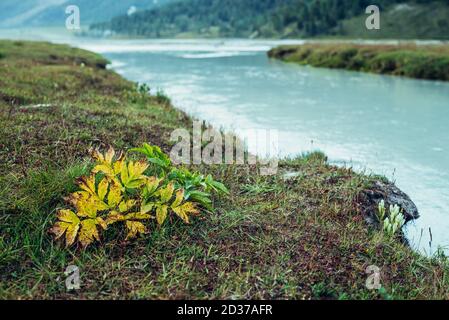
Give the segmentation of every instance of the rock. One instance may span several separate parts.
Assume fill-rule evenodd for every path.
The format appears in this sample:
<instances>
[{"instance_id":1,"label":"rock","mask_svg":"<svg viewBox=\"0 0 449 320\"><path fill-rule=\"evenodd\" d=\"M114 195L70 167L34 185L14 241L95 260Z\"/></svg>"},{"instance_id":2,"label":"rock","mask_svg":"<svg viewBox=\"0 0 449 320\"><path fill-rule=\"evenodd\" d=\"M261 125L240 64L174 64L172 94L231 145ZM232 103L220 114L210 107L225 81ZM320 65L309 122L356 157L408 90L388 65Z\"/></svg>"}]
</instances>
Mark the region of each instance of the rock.
<instances>
[{"instance_id":1,"label":"rock","mask_svg":"<svg viewBox=\"0 0 449 320\"><path fill-rule=\"evenodd\" d=\"M362 208L361 208L366 220L369 224L378 226L378 221L377 216L378 210L378 206L381 200L384 200L386 208L390 208L388 206L397 204L402 210L406 223L419 218L419 213L416 206L407 194L402 191L392 183L388 182L376 181L371 188L362 192L360 201Z\"/></svg>"}]
</instances>

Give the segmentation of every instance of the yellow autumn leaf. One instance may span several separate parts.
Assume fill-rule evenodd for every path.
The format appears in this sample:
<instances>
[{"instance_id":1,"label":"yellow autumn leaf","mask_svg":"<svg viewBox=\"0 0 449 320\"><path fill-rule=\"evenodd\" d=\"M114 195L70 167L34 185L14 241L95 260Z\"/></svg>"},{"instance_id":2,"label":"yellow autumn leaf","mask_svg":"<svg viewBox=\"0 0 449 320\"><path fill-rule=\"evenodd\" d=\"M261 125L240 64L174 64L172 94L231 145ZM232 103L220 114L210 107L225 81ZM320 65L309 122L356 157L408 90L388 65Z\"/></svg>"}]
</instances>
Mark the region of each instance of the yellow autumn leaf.
<instances>
[{"instance_id":1,"label":"yellow autumn leaf","mask_svg":"<svg viewBox=\"0 0 449 320\"><path fill-rule=\"evenodd\" d=\"M130 176L135 177L133 178L141 177L145 170L148 168L149 164L144 161L140 161L136 162L130 162L129 165L129 172Z\"/></svg>"},{"instance_id":2,"label":"yellow autumn leaf","mask_svg":"<svg viewBox=\"0 0 449 320\"><path fill-rule=\"evenodd\" d=\"M140 212L134 212L136 213L131 213L127 214L124 218L126 220L148 220L153 218L151 215Z\"/></svg>"},{"instance_id":3,"label":"yellow autumn leaf","mask_svg":"<svg viewBox=\"0 0 449 320\"><path fill-rule=\"evenodd\" d=\"M67 197L64 198L65 201L70 204L74 207L77 207L77 205L79 201L85 201L91 197L91 196L88 192L84 191L79 191L71 194Z\"/></svg>"},{"instance_id":4,"label":"yellow autumn leaf","mask_svg":"<svg viewBox=\"0 0 449 320\"><path fill-rule=\"evenodd\" d=\"M93 196L88 193L84 191L76 192L71 194L66 200L71 204L77 209L77 215L80 217L95 217L98 211L103 211L109 209L108 205L99 199L98 196Z\"/></svg>"},{"instance_id":5,"label":"yellow autumn leaf","mask_svg":"<svg viewBox=\"0 0 449 320\"><path fill-rule=\"evenodd\" d=\"M176 191L176 197L174 201L171 206L172 208L180 206L182 202L184 199L184 191L183 189Z\"/></svg>"},{"instance_id":6,"label":"yellow autumn leaf","mask_svg":"<svg viewBox=\"0 0 449 320\"><path fill-rule=\"evenodd\" d=\"M76 238L78 231L80 227L80 220L74 212L70 210L59 210L57 216L59 220L51 229L50 231L54 234L56 239L60 238L65 232L66 235L66 246L69 246L73 244Z\"/></svg>"},{"instance_id":7,"label":"yellow autumn leaf","mask_svg":"<svg viewBox=\"0 0 449 320\"><path fill-rule=\"evenodd\" d=\"M189 215L194 214L198 214L199 212L195 207L193 203L191 202L187 202L182 205L171 209L186 223L189 223Z\"/></svg>"},{"instance_id":8,"label":"yellow autumn leaf","mask_svg":"<svg viewBox=\"0 0 449 320\"><path fill-rule=\"evenodd\" d=\"M108 197L108 202L109 208L115 208L122 200L122 187L117 182L113 181L112 181L109 192Z\"/></svg>"},{"instance_id":9,"label":"yellow autumn leaf","mask_svg":"<svg viewBox=\"0 0 449 320\"><path fill-rule=\"evenodd\" d=\"M106 224L109 225L113 224L117 222L127 221L142 220L148 220L153 218L151 215L140 212L130 213L126 215L124 215L121 213L114 211L108 215L108 216L106 220Z\"/></svg>"},{"instance_id":10,"label":"yellow autumn leaf","mask_svg":"<svg viewBox=\"0 0 449 320\"><path fill-rule=\"evenodd\" d=\"M106 221L102 218L101 217L97 217L96 220L96 224L97 224L103 228L103 230L106 230L107 229L107 225Z\"/></svg>"},{"instance_id":11,"label":"yellow autumn leaf","mask_svg":"<svg viewBox=\"0 0 449 320\"><path fill-rule=\"evenodd\" d=\"M77 211L77 215L80 217L84 217L95 218L97 215L98 209L97 202L91 198L85 199L83 198L78 201L76 205Z\"/></svg>"},{"instance_id":12,"label":"yellow autumn leaf","mask_svg":"<svg viewBox=\"0 0 449 320\"><path fill-rule=\"evenodd\" d=\"M111 164L114 156L115 156L115 150L111 147L110 146L108 150L105 154L104 159L106 163Z\"/></svg>"},{"instance_id":13,"label":"yellow autumn leaf","mask_svg":"<svg viewBox=\"0 0 449 320\"><path fill-rule=\"evenodd\" d=\"M79 186L83 191L76 192L72 194L67 199L72 205L76 207L78 211L80 216L92 216L91 210L86 210L87 207L93 204L95 211L103 211L109 208L103 200L107 191L108 186L104 184L108 182L103 179L100 183L98 187L98 193L96 192L95 181L95 175L92 175L88 177L81 177L78 181Z\"/></svg>"},{"instance_id":14,"label":"yellow autumn leaf","mask_svg":"<svg viewBox=\"0 0 449 320\"><path fill-rule=\"evenodd\" d=\"M124 157L123 153L120 153L115 162L113 160L116 155L115 151L111 146L108 151L103 155L97 150L94 150L92 153L93 158L96 160L97 164L93 169L93 173L97 173L101 172L105 174L108 178L113 178L120 173L122 165L124 161Z\"/></svg>"},{"instance_id":15,"label":"yellow autumn leaf","mask_svg":"<svg viewBox=\"0 0 449 320\"><path fill-rule=\"evenodd\" d=\"M146 181L146 192L150 195L154 193L157 189L158 188L160 183L163 180L158 178L153 176L154 177L149 177Z\"/></svg>"},{"instance_id":16,"label":"yellow autumn leaf","mask_svg":"<svg viewBox=\"0 0 449 320\"><path fill-rule=\"evenodd\" d=\"M127 166L126 164L122 166L121 175L121 179L124 186L129 189L134 189L140 187L146 183L147 177L143 175L144 171L149 167L148 163L141 161L136 162L130 161Z\"/></svg>"},{"instance_id":17,"label":"yellow autumn leaf","mask_svg":"<svg viewBox=\"0 0 449 320\"><path fill-rule=\"evenodd\" d=\"M144 183L145 185L145 179L141 178L137 178L139 179L128 180L130 181L125 185L128 189L135 189L141 187Z\"/></svg>"},{"instance_id":18,"label":"yellow autumn leaf","mask_svg":"<svg viewBox=\"0 0 449 320\"><path fill-rule=\"evenodd\" d=\"M149 203L145 203L147 204L142 203L141 207L140 212L145 214L150 212L154 209L155 205L156 204L151 202Z\"/></svg>"},{"instance_id":19,"label":"yellow autumn leaf","mask_svg":"<svg viewBox=\"0 0 449 320\"><path fill-rule=\"evenodd\" d=\"M132 239L136 237L139 234L143 235L147 233L145 226L140 222L136 221L127 221L126 224L127 230L128 228L128 233L126 239Z\"/></svg>"},{"instance_id":20,"label":"yellow autumn leaf","mask_svg":"<svg viewBox=\"0 0 449 320\"><path fill-rule=\"evenodd\" d=\"M80 178L79 177L78 183L79 187L83 190L90 194L90 195L97 196L96 194L95 187L95 175L93 174L88 177L84 176Z\"/></svg>"},{"instance_id":21,"label":"yellow autumn leaf","mask_svg":"<svg viewBox=\"0 0 449 320\"><path fill-rule=\"evenodd\" d=\"M167 217L168 208L169 207L165 205L161 205L156 208L156 219L159 225L162 225L165 221Z\"/></svg>"},{"instance_id":22,"label":"yellow autumn leaf","mask_svg":"<svg viewBox=\"0 0 449 320\"><path fill-rule=\"evenodd\" d=\"M136 205L136 200L130 199L131 200L123 201L119 204L119 211L122 213L124 213L128 211Z\"/></svg>"},{"instance_id":23,"label":"yellow autumn leaf","mask_svg":"<svg viewBox=\"0 0 449 320\"><path fill-rule=\"evenodd\" d=\"M122 167L124 165L125 161L125 157L123 153L121 153L117 160L114 162L112 166L113 166L114 174L117 175L121 173Z\"/></svg>"},{"instance_id":24,"label":"yellow autumn leaf","mask_svg":"<svg viewBox=\"0 0 449 320\"><path fill-rule=\"evenodd\" d=\"M89 154L90 152L92 158L98 162L104 162L104 156L100 153L98 149L89 148Z\"/></svg>"},{"instance_id":25,"label":"yellow autumn leaf","mask_svg":"<svg viewBox=\"0 0 449 320\"><path fill-rule=\"evenodd\" d=\"M128 169L128 165L125 163L121 168L120 176L121 178L122 183L125 184L128 182L129 178Z\"/></svg>"},{"instance_id":26,"label":"yellow autumn leaf","mask_svg":"<svg viewBox=\"0 0 449 320\"><path fill-rule=\"evenodd\" d=\"M98 231L97 227L98 221L95 219L86 219L82 221L81 222L81 227L79 233L79 238L78 236L79 241L83 247L87 247L90 244L96 240L100 240Z\"/></svg>"},{"instance_id":27,"label":"yellow autumn leaf","mask_svg":"<svg viewBox=\"0 0 449 320\"><path fill-rule=\"evenodd\" d=\"M120 221L125 221L125 217L124 215L119 213L115 211L112 211L107 217L105 222L106 222L107 225L110 225Z\"/></svg>"},{"instance_id":28,"label":"yellow autumn leaf","mask_svg":"<svg viewBox=\"0 0 449 320\"><path fill-rule=\"evenodd\" d=\"M97 164L92 171L94 173L99 173L101 172L105 174L106 176L111 177L115 176L114 172L112 167L106 164Z\"/></svg>"},{"instance_id":29,"label":"yellow autumn leaf","mask_svg":"<svg viewBox=\"0 0 449 320\"><path fill-rule=\"evenodd\" d=\"M161 189L160 189L159 193L160 195L161 203L165 203L169 202L173 195L174 189L174 185L173 183L169 183L165 188Z\"/></svg>"},{"instance_id":30,"label":"yellow autumn leaf","mask_svg":"<svg viewBox=\"0 0 449 320\"><path fill-rule=\"evenodd\" d=\"M106 195L108 190L109 184L108 180L105 178L104 177L100 183L99 182L98 189L98 196L101 201L104 201Z\"/></svg>"}]
</instances>

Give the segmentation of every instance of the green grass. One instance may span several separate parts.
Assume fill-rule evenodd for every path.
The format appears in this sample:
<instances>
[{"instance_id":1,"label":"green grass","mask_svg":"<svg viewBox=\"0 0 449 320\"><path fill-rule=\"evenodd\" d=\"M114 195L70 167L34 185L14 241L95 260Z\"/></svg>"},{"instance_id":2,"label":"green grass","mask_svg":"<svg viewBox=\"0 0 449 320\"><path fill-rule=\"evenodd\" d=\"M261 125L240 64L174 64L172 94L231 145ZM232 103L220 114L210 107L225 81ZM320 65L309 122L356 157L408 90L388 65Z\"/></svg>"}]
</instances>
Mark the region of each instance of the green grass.
<instances>
[{"instance_id":1,"label":"green grass","mask_svg":"<svg viewBox=\"0 0 449 320\"><path fill-rule=\"evenodd\" d=\"M384 237L380 232L367 226L361 208L360 193L369 188L375 178L358 174L349 169L328 165L326 157L319 152L281 161L278 175L266 177L258 175L257 168L240 166L199 166L195 168L224 182L230 190L229 196L214 199L215 212L205 212L189 226L179 222L155 229L146 237L130 243L114 229L107 230L101 243L84 250L75 247L67 249L62 243L53 241L48 229L56 221L55 212L65 205L62 198L75 189L74 179L87 173L92 166L87 153L88 147L105 147L109 145L124 150L148 142L159 145L166 151L170 150L169 134L175 127L191 128L190 118L172 107L164 96L145 96L137 92L136 86L104 68L105 61L97 55L63 46L37 43L0 41L0 51L6 55L0 62L0 299L23 299L178 299L183 298L206 299L310 299L382 299L387 297L413 299L418 298L449 298L448 267L444 257L426 258L419 255L397 240ZM366 267L373 264L382 268L382 292L365 289ZM64 270L72 263L80 267L81 291L66 292ZM286 180L283 175L286 171L300 173Z\"/></svg>"},{"instance_id":2,"label":"green grass","mask_svg":"<svg viewBox=\"0 0 449 320\"><path fill-rule=\"evenodd\" d=\"M423 79L449 81L449 47L441 45L429 46L418 46L410 44L404 45L364 45L337 43L310 43L298 46L283 46L272 49L269 53L269 57L281 59L285 61L318 67L333 68L401 76Z\"/></svg>"}]
</instances>

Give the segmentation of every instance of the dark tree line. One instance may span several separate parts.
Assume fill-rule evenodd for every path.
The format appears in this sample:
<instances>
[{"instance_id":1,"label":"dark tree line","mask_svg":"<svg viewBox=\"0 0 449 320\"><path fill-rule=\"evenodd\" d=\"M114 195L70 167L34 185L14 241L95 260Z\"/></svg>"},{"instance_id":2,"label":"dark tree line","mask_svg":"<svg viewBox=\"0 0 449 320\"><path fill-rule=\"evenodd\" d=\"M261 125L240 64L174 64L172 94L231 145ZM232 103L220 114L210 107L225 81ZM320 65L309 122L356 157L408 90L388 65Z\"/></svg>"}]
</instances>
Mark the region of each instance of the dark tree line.
<instances>
[{"instance_id":1,"label":"dark tree line","mask_svg":"<svg viewBox=\"0 0 449 320\"><path fill-rule=\"evenodd\" d=\"M185 0L175 2L163 7L138 13L130 17L125 16L115 18L109 22L92 26L92 29L112 31L136 36L157 37L171 37L184 33L195 35L205 35L227 37L278 37L311 36L338 33L338 28L341 21L364 13L367 6L375 4L382 8L395 3L403 3L403 0L265 0ZM428 3L430 0L416 0L407 2ZM449 4L449 0L433 0L445 2Z\"/></svg>"}]
</instances>

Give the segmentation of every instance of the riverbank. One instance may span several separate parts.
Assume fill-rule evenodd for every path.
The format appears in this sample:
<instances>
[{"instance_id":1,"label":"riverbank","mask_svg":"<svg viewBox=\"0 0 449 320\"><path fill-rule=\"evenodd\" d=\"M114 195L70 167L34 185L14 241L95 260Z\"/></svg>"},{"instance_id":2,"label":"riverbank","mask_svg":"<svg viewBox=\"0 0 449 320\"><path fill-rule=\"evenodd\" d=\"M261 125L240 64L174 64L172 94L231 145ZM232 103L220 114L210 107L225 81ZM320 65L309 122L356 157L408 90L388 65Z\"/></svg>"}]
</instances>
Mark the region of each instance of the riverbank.
<instances>
[{"instance_id":1,"label":"riverbank","mask_svg":"<svg viewBox=\"0 0 449 320\"><path fill-rule=\"evenodd\" d=\"M281 46L273 49L268 52L269 57L279 59L288 62L292 62L304 65L310 65L315 67L332 68L392 75L423 79L449 81L449 47L444 45L422 46L409 44L405 45L374 45L339 43L307 43L303 45Z\"/></svg>"},{"instance_id":2,"label":"riverbank","mask_svg":"<svg viewBox=\"0 0 449 320\"><path fill-rule=\"evenodd\" d=\"M125 239L109 240L84 250L77 248L66 249L46 232L55 221L55 211L64 206L63 198L73 191L75 178L85 174L91 165L87 150L91 147L107 148L111 144L116 150L126 150L146 142L161 146L164 151L170 151L169 135L178 127L191 128L191 119L171 105L167 97L141 95L133 84L105 68L107 61L96 54L63 46L40 43L0 41L0 208L1 212L0 259L0 298L133 299L181 298L302 299L316 298L351 299L403 298L449 298L448 268L443 258L424 258L396 239L388 237L366 222L373 210L371 201L376 182L385 179L355 173L351 170L328 165L322 153L315 153L298 158L281 161L278 175L264 177L253 167L222 165L195 167L200 171L214 176L230 189L229 196L214 199L215 212L205 212L190 225L177 224L168 225L133 243L126 243ZM68 265L77 265L81 271L81 290L70 293L66 292L63 273ZM382 290L366 289L366 268L371 265L380 267Z\"/></svg>"}]
</instances>

